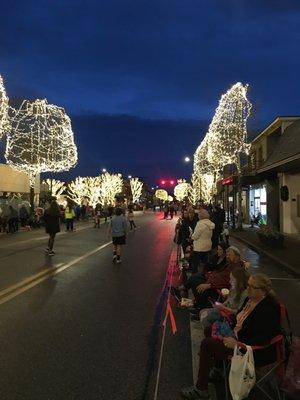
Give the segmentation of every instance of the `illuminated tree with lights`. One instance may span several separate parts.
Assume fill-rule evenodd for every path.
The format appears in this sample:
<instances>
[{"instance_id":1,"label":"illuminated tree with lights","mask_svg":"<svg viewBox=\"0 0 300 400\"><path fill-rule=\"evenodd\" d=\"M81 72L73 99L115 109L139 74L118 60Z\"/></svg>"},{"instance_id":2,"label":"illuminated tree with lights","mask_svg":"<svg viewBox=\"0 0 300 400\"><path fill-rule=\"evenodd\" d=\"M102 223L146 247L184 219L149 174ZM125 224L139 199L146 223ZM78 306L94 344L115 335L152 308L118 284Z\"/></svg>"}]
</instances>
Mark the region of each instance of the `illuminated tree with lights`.
<instances>
[{"instance_id":1,"label":"illuminated tree with lights","mask_svg":"<svg viewBox=\"0 0 300 400\"><path fill-rule=\"evenodd\" d=\"M7 97L2 77L0 76L0 140L4 133L9 130L8 108L8 97Z\"/></svg>"},{"instance_id":2,"label":"illuminated tree with lights","mask_svg":"<svg viewBox=\"0 0 300 400\"><path fill-rule=\"evenodd\" d=\"M88 198L89 198L89 204L94 208L95 208L97 204L102 204L101 201L100 189L101 185L101 180L100 176L96 177L89 177L85 178L86 193Z\"/></svg>"},{"instance_id":3,"label":"illuminated tree with lights","mask_svg":"<svg viewBox=\"0 0 300 400\"><path fill-rule=\"evenodd\" d=\"M240 169L240 153L248 153L250 145L246 143L247 135L247 120L250 114L251 104L247 98L247 93L248 85L243 86L239 81L229 89L221 98L212 121L209 128L207 135L208 148L207 157L209 161L213 166L216 172L222 170L225 165L234 164Z\"/></svg>"},{"instance_id":4,"label":"illuminated tree with lights","mask_svg":"<svg viewBox=\"0 0 300 400\"><path fill-rule=\"evenodd\" d=\"M115 201L115 198L118 193L122 192L123 186L123 179L121 174L111 174L107 172L101 175L100 176L101 181L100 188L100 198L101 204L107 204L114 205Z\"/></svg>"},{"instance_id":5,"label":"illuminated tree with lights","mask_svg":"<svg viewBox=\"0 0 300 400\"><path fill-rule=\"evenodd\" d=\"M187 198L189 191L189 187L190 185L184 180L178 180L178 184L174 187L174 195L178 201L183 201L186 196Z\"/></svg>"},{"instance_id":6,"label":"illuminated tree with lights","mask_svg":"<svg viewBox=\"0 0 300 400\"><path fill-rule=\"evenodd\" d=\"M130 181L131 192L132 194L132 199L133 203L138 202L142 194L143 183L137 178L131 178Z\"/></svg>"},{"instance_id":7,"label":"illuminated tree with lights","mask_svg":"<svg viewBox=\"0 0 300 400\"><path fill-rule=\"evenodd\" d=\"M161 200L166 201L168 200L168 195L167 191L166 191L162 189L157 189L155 192L155 196L156 198Z\"/></svg>"},{"instance_id":8,"label":"illuminated tree with lights","mask_svg":"<svg viewBox=\"0 0 300 400\"><path fill-rule=\"evenodd\" d=\"M88 192L86 182L86 178L81 177L77 177L73 182L68 183L67 192L67 197L69 198L75 203L80 205L85 197L88 197Z\"/></svg>"},{"instance_id":9,"label":"illuminated tree with lights","mask_svg":"<svg viewBox=\"0 0 300 400\"><path fill-rule=\"evenodd\" d=\"M201 190L201 176L199 176L194 173L192 174L191 183L189 187L189 192L188 196L190 203L194 206L202 199Z\"/></svg>"},{"instance_id":10,"label":"illuminated tree with lights","mask_svg":"<svg viewBox=\"0 0 300 400\"><path fill-rule=\"evenodd\" d=\"M55 197L56 196L60 196L66 188L65 185L65 183L59 180L51 179L47 179L43 181L48 187L51 194L51 196Z\"/></svg>"},{"instance_id":11,"label":"illuminated tree with lights","mask_svg":"<svg viewBox=\"0 0 300 400\"><path fill-rule=\"evenodd\" d=\"M77 163L77 149L75 143L70 119L66 114L63 108L48 104L46 100L37 100L33 102L25 100L17 111L11 108L11 130L7 132L7 142L5 156L8 164L17 169L25 171L29 174L31 188L34 184L36 175L42 172L54 172L67 171Z\"/></svg>"}]
</instances>

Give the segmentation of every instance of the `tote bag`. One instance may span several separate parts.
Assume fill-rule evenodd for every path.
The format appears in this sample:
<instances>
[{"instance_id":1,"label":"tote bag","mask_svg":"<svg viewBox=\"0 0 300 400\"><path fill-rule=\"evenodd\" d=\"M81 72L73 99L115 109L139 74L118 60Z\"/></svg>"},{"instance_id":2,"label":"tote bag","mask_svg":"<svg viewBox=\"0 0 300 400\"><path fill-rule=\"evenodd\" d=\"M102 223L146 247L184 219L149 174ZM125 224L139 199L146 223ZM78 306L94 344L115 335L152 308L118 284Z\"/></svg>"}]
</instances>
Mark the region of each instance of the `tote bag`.
<instances>
[{"instance_id":1,"label":"tote bag","mask_svg":"<svg viewBox=\"0 0 300 400\"><path fill-rule=\"evenodd\" d=\"M249 393L255 384L256 379L255 374L255 368L252 349L250 346L246 346L247 350L245 354L240 353L237 346L235 345L234 354L231 360L231 367L229 377L229 385L231 393L233 400L241 400L247 397Z\"/></svg>"}]
</instances>

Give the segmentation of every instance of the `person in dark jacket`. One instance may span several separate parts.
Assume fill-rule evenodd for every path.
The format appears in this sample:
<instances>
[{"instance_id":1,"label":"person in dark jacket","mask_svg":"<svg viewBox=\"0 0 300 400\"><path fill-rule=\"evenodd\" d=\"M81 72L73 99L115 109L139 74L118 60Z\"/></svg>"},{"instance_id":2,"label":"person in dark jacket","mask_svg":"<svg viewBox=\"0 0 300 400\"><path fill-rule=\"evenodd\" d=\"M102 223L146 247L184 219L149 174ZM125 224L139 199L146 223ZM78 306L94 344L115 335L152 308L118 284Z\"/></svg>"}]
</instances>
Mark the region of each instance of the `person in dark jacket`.
<instances>
[{"instance_id":1,"label":"person in dark jacket","mask_svg":"<svg viewBox=\"0 0 300 400\"><path fill-rule=\"evenodd\" d=\"M274 293L270 279L265 274L258 274L250 277L248 281L248 297L245 301L241 309L236 313L236 324L234 330L234 337L223 338L223 342L209 337L202 340L199 356L200 360L199 365L198 378L195 386L182 389L182 396L187 399L202 399L209 398L208 387L209 374L211 365L211 359L220 360L226 360L233 352L234 347L240 342L250 346L267 346L273 338L277 336L281 332L280 319L280 309ZM269 346L265 349L253 352L255 364L256 367L266 366L276 361L276 350L275 346Z\"/></svg>"},{"instance_id":2,"label":"person in dark jacket","mask_svg":"<svg viewBox=\"0 0 300 400\"><path fill-rule=\"evenodd\" d=\"M45 250L45 251L49 256L53 256L55 254L53 250L54 240L57 233L60 232L60 209L58 204L56 200L52 200L50 205L48 209L45 210L44 215L46 233L50 234L49 235L48 246Z\"/></svg>"}]
</instances>

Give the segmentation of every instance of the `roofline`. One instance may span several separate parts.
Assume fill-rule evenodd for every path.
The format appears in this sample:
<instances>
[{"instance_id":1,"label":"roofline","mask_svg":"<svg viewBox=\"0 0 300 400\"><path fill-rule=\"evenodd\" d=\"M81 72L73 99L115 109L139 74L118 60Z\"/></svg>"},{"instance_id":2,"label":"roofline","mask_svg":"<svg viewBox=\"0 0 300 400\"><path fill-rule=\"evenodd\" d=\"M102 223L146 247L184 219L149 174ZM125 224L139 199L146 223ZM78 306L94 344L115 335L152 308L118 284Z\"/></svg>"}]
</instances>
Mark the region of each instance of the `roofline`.
<instances>
[{"instance_id":1,"label":"roofline","mask_svg":"<svg viewBox=\"0 0 300 400\"><path fill-rule=\"evenodd\" d=\"M270 129L271 128L275 128L276 125L281 123L283 122L290 121L292 122L297 120L300 119L300 116L278 116L257 136L253 139L251 143L253 143L255 142L267 133Z\"/></svg>"},{"instance_id":2,"label":"roofline","mask_svg":"<svg viewBox=\"0 0 300 400\"><path fill-rule=\"evenodd\" d=\"M296 155L291 156L282 160L275 162L277 163L270 164L265 167L263 167L257 170L258 173L264 172L268 170L273 169L284 164L288 164L290 162L294 161L298 159L300 159L300 154L296 154Z\"/></svg>"}]
</instances>

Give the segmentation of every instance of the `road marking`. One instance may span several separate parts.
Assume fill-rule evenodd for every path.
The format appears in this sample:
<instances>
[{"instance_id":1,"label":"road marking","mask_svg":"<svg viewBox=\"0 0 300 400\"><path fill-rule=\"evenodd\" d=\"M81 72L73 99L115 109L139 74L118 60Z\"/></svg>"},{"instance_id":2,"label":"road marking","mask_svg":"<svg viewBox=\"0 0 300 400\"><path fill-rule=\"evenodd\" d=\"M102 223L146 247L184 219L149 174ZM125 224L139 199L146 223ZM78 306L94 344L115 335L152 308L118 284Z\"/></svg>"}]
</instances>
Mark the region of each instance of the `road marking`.
<instances>
[{"instance_id":1,"label":"road marking","mask_svg":"<svg viewBox=\"0 0 300 400\"><path fill-rule=\"evenodd\" d=\"M83 260L95 254L111 244L112 242L110 241L79 257L65 264L60 263L56 267L52 268L48 268L13 285L7 288L0 291L0 305L27 291L42 282L48 279L49 277L54 276L63 271L69 268Z\"/></svg>"}]
</instances>

